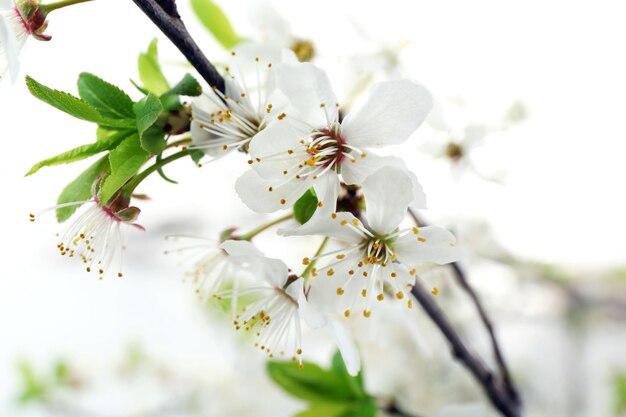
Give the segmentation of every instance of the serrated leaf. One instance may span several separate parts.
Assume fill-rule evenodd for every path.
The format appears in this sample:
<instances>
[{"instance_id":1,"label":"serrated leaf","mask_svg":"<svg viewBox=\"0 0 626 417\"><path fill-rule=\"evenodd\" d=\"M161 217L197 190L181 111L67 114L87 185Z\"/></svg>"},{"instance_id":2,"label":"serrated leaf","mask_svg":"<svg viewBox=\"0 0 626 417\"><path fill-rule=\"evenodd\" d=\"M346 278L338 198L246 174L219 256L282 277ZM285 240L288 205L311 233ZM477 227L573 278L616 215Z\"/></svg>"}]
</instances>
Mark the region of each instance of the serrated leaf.
<instances>
[{"instance_id":1,"label":"serrated leaf","mask_svg":"<svg viewBox=\"0 0 626 417\"><path fill-rule=\"evenodd\" d=\"M350 389L345 385L341 377L332 372L324 370L318 366L312 363L305 363L302 369L292 362L279 362L276 361L267 363L267 369L270 376L276 383L292 396L311 402L343 402L355 400L354 396Z\"/></svg>"},{"instance_id":2,"label":"serrated leaf","mask_svg":"<svg viewBox=\"0 0 626 417\"><path fill-rule=\"evenodd\" d=\"M343 417L345 413L349 411L350 404L346 403L321 403L317 404L313 404L309 409L298 413L293 416L295 417Z\"/></svg>"},{"instance_id":3,"label":"serrated leaf","mask_svg":"<svg viewBox=\"0 0 626 417\"><path fill-rule=\"evenodd\" d=\"M312 217L316 210L318 202L317 198L313 189L309 189L297 200L293 207L294 217L300 224L304 224Z\"/></svg>"},{"instance_id":4,"label":"serrated leaf","mask_svg":"<svg viewBox=\"0 0 626 417\"><path fill-rule=\"evenodd\" d=\"M110 174L105 180L100 191L100 201L105 204L122 188L127 181L135 175L144 163L148 160L150 155L141 147L139 136L136 134L126 139L116 148L110 152L109 156Z\"/></svg>"},{"instance_id":5,"label":"serrated leaf","mask_svg":"<svg viewBox=\"0 0 626 417\"><path fill-rule=\"evenodd\" d=\"M165 94L168 95L198 96L202 93L202 88L200 84L194 77L189 74L185 74L182 80L180 81L172 88Z\"/></svg>"},{"instance_id":6,"label":"serrated leaf","mask_svg":"<svg viewBox=\"0 0 626 417\"><path fill-rule=\"evenodd\" d=\"M136 119L136 126L140 136L156 121L163 110L160 100L154 94L148 94L148 95L136 103L135 103L133 107Z\"/></svg>"},{"instance_id":7,"label":"serrated leaf","mask_svg":"<svg viewBox=\"0 0 626 417\"><path fill-rule=\"evenodd\" d=\"M95 181L105 172L108 167L108 156L104 156L88 168L63 189L57 200L57 204L62 204L71 202L84 201L93 198L92 191ZM81 205L72 205L74 206L63 207L56 210L57 221L61 223L70 218Z\"/></svg>"},{"instance_id":8,"label":"serrated leaf","mask_svg":"<svg viewBox=\"0 0 626 417\"><path fill-rule=\"evenodd\" d=\"M162 129L157 126L153 125L144 132L141 137L141 144L142 148L151 154L156 155L160 154L165 149L166 145L165 135Z\"/></svg>"},{"instance_id":9,"label":"serrated leaf","mask_svg":"<svg viewBox=\"0 0 626 417\"><path fill-rule=\"evenodd\" d=\"M78 86L79 96L85 101L94 107L105 117L117 119L131 119L134 117L133 106L133 101L126 93L116 86L107 82L92 74L84 72L79 75Z\"/></svg>"},{"instance_id":10,"label":"serrated leaf","mask_svg":"<svg viewBox=\"0 0 626 417\"><path fill-rule=\"evenodd\" d=\"M133 128L135 123L133 119L112 119L102 116L97 109L85 101L78 98L70 94L49 88L26 75L26 85L33 96L62 111L76 118L98 124L102 126L117 128Z\"/></svg>"},{"instance_id":11,"label":"serrated leaf","mask_svg":"<svg viewBox=\"0 0 626 417\"><path fill-rule=\"evenodd\" d=\"M122 141L133 133L133 131L126 130L117 132L109 136L102 138L95 143L83 145L62 153L51 158L46 159L35 164L26 174L26 176L32 175L44 166L51 166L69 163L81 160L105 151L110 150L118 146Z\"/></svg>"},{"instance_id":12,"label":"serrated leaf","mask_svg":"<svg viewBox=\"0 0 626 417\"><path fill-rule=\"evenodd\" d=\"M217 4L210 0L191 0L192 7L195 13L203 25L211 32L218 42L220 42L225 49L232 49L241 41L241 39L234 30L229 20L225 14Z\"/></svg>"},{"instance_id":13,"label":"serrated leaf","mask_svg":"<svg viewBox=\"0 0 626 417\"><path fill-rule=\"evenodd\" d=\"M139 77L145 89L159 96L167 92L170 88L169 84L162 71L158 59L157 39L153 39L145 53L140 53L138 60L138 65Z\"/></svg>"}]
</instances>

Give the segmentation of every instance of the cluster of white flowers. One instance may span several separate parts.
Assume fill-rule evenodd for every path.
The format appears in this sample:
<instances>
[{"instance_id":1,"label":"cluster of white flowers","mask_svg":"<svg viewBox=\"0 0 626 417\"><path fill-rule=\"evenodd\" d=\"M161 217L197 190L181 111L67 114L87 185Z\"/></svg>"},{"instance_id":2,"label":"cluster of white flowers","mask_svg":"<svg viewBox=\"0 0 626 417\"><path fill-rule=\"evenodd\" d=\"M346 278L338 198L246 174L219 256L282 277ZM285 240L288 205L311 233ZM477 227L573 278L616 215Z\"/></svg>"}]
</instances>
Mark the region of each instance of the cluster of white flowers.
<instances>
[{"instance_id":1,"label":"cluster of white flowers","mask_svg":"<svg viewBox=\"0 0 626 417\"><path fill-rule=\"evenodd\" d=\"M248 153L250 169L236 181L236 190L243 202L255 212L268 213L291 208L307 190L313 189L318 200L316 212L306 223L280 229L280 235L318 235L334 242L340 248L303 258L303 271L297 275L280 260L267 258L249 242L232 236L210 252L195 278L202 290L210 288L218 298L254 295L255 300L234 317L235 328L255 332L258 346L271 356L281 355L302 363L302 322L313 328L328 327L333 333L349 371L356 375L361 365L354 344L342 323L356 311L365 318L369 318L377 303L388 298L412 308L410 290L416 279L416 267L423 263L446 264L458 258L454 235L438 227L400 228L409 208L425 208L426 197L416 177L399 157L375 155L373 149L403 143L422 124L432 107L432 97L423 87L408 80L382 82L371 87L369 98L360 110L343 115L325 72L311 63L298 63L291 52L246 43L232 52L227 68L225 93L212 89L193 102L192 136L194 148L203 150L208 158L215 159L237 149ZM233 259L224 270L232 271L233 266L250 271L258 283L249 285L238 283L226 291L220 289L224 274L205 267L225 258ZM343 186L357 186L366 208L352 213L338 210L337 202Z\"/></svg>"}]
</instances>

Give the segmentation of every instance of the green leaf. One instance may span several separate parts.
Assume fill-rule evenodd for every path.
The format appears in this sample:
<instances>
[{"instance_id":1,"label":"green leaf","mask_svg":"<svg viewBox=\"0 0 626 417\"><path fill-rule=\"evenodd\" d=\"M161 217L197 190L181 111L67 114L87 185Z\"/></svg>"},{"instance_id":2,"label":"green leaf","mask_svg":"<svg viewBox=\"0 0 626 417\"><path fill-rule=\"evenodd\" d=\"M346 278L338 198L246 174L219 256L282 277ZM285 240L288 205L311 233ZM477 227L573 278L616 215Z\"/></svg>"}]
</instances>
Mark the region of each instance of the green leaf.
<instances>
[{"instance_id":1,"label":"green leaf","mask_svg":"<svg viewBox=\"0 0 626 417\"><path fill-rule=\"evenodd\" d=\"M355 398L366 398L368 397L363 384L362 372L360 372L354 377L349 374L345 365L345 363L339 351L337 351L333 356L331 365L331 369L344 383L348 389L350 389Z\"/></svg>"},{"instance_id":2,"label":"green leaf","mask_svg":"<svg viewBox=\"0 0 626 417\"><path fill-rule=\"evenodd\" d=\"M308 409L304 411L297 413L294 417L344 417L346 412L349 412L350 404L348 403L320 403L318 404L314 404Z\"/></svg>"},{"instance_id":3,"label":"green leaf","mask_svg":"<svg viewBox=\"0 0 626 417\"><path fill-rule=\"evenodd\" d=\"M36 401L43 400L48 393L48 388L35 374L30 364L26 362L21 362L19 365L19 371L23 384L23 390L19 397L19 402L26 403L30 401Z\"/></svg>"},{"instance_id":4,"label":"green leaf","mask_svg":"<svg viewBox=\"0 0 626 417\"><path fill-rule=\"evenodd\" d=\"M236 33L227 17L217 4L210 0L191 0L192 8L201 22L226 49L231 49L237 45L241 39Z\"/></svg>"},{"instance_id":5,"label":"green leaf","mask_svg":"<svg viewBox=\"0 0 626 417\"><path fill-rule=\"evenodd\" d=\"M88 168L63 189L57 200L58 205L71 202L90 200L93 196L93 186L96 180L105 172L108 167L108 157L104 156ZM71 217L80 206L80 204L56 209L56 216L59 223L63 222Z\"/></svg>"},{"instance_id":6,"label":"green leaf","mask_svg":"<svg viewBox=\"0 0 626 417\"><path fill-rule=\"evenodd\" d=\"M374 399L370 397L366 398L366 399L353 403L348 410L341 415L341 417L376 417L378 409L376 403Z\"/></svg>"},{"instance_id":7,"label":"green leaf","mask_svg":"<svg viewBox=\"0 0 626 417\"><path fill-rule=\"evenodd\" d=\"M95 143L83 145L37 163L26 173L26 176L32 175L44 166L51 166L69 163L77 161L117 147L122 141L133 133L133 131L125 130L102 138Z\"/></svg>"},{"instance_id":8,"label":"green leaf","mask_svg":"<svg viewBox=\"0 0 626 417\"><path fill-rule=\"evenodd\" d=\"M614 381L615 403L615 410L618 415L620 415L626 411L626 374L621 374L616 376Z\"/></svg>"},{"instance_id":9,"label":"green leaf","mask_svg":"<svg viewBox=\"0 0 626 417\"><path fill-rule=\"evenodd\" d=\"M171 88L161 69L158 59L157 39L153 39L148 48L147 52L139 54L138 65L139 77L145 89L159 96L167 92Z\"/></svg>"},{"instance_id":10,"label":"green leaf","mask_svg":"<svg viewBox=\"0 0 626 417\"><path fill-rule=\"evenodd\" d=\"M198 96L202 93L202 88L200 84L194 77L189 74L185 74L182 80L179 82L165 94L170 95Z\"/></svg>"},{"instance_id":11,"label":"green leaf","mask_svg":"<svg viewBox=\"0 0 626 417\"><path fill-rule=\"evenodd\" d=\"M128 180L134 176L144 163L148 160L150 155L141 147L139 136L136 134L125 140L109 154L110 174L105 180L100 191L100 201L105 205L121 189Z\"/></svg>"},{"instance_id":12,"label":"green leaf","mask_svg":"<svg viewBox=\"0 0 626 417\"><path fill-rule=\"evenodd\" d=\"M136 126L140 136L156 121L163 110L160 100L154 94L148 94L148 95L136 103L135 103L133 107L136 118Z\"/></svg>"},{"instance_id":13,"label":"green leaf","mask_svg":"<svg viewBox=\"0 0 626 417\"><path fill-rule=\"evenodd\" d=\"M101 115L97 109L85 101L73 96L73 95L46 87L30 77L26 75L26 85L33 96L66 113L79 119L96 123L103 126L118 128L134 128L134 120L128 119L110 119Z\"/></svg>"},{"instance_id":14,"label":"green leaf","mask_svg":"<svg viewBox=\"0 0 626 417\"><path fill-rule=\"evenodd\" d=\"M311 188L300 197L296 202L293 207L294 217L300 224L304 224L312 217L315 212L317 208L318 201L316 196L314 190Z\"/></svg>"},{"instance_id":15,"label":"green leaf","mask_svg":"<svg viewBox=\"0 0 626 417\"><path fill-rule=\"evenodd\" d=\"M78 82L78 89L80 97L85 101L94 107L105 117L117 119L134 119L133 102L127 94L117 87L107 82L92 74L84 72L80 74Z\"/></svg>"},{"instance_id":16,"label":"green leaf","mask_svg":"<svg viewBox=\"0 0 626 417\"><path fill-rule=\"evenodd\" d=\"M312 363L305 363L302 369L292 362L280 362L274 361L267 364L267 369L270 376L273 380L287 392L293 396L311 402L341 402L352 401L356 399L351 391L344 383L341 377L333 372L324 370L318 366Z\"/></svg>"},{"instance_id":17,"label":"green leaf","mask_svg":"<svg viewBox=\"0 0 626 417\"><path fill-rule=\"evenodd\" d=\"M159 126L153 125L144 132L141 137L141 144L142 148L151 154L156 155L160 154L165 149L166 145L165 135L163 131Z\"/></svg>"}]
</instances>

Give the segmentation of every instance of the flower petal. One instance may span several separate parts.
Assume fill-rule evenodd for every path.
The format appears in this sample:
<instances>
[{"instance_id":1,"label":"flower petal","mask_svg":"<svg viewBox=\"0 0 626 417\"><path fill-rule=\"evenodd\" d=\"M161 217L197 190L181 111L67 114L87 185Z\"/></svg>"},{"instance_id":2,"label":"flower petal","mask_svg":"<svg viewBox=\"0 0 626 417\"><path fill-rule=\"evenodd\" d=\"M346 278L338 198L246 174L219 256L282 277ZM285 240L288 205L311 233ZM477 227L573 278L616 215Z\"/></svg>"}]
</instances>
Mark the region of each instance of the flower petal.
<instances>
[{"instance_id":1,"label":"flower petal","mask_svg":"<svg viewBox=\"0 0 626 417\"><path fill-rule=\"evenodd\" d=\"M342 177L347 184L362 184L365 179L381 168L387 166L393 166L405 170L407 176L410 178L413 185L413 199L410 204L411 208L422 209L426 208L426 196L415 174L408 169L404 160L394 156L380 156L370 153L364 158L356 158L355 162L347 162L342 165Z\"/></svg>"},{"instance_id":2,"label":"flower petal","mask_svg":"<svg viewBox=\"0 0 626 417\"><path fill-rule=\"evenodd\" d=\"M297 119L308 125L311 130L328 126L337 119L337 99L331 87L330 82L325 72L312 64L306 63L294 63L290 64L284 64L277 68L275 72L276 87L288 97L297 114Z\"/></svg>"},{"instance_id":3,"label":"flower petal","mask_svg":"<svg viewBox=\"0 0 626 417\"><path fill-rule=\"evenodd\" d=\"M0 78L1 80L8 68L11 75L11 79L13 83L17 80L20 68L20 64L18 59L20 47L11 26L7 19L2 15L0 15Z\"/></svg>"},{"instance_id":4,"label":"flower petal","mask_svg":"<svg viewBox=\"0 0 626 417\"><path fill-rule=\"evenodd\" d=\"M355 146L368 147L379 147L402 143L422 124L432 107L432 98L429 92L423 87L408 80L385 81L371 87L369 99L358 112L348 114L342 123L342 134L348 143Z\"/></svg>"},{"instance_id":5,"label":"flower petal","mask_svg":"<svg viewBox=\"0 0 626 417\"><path fill-rule=\"evenodd\" d=\"M365 216L368 222L369 226L381 235L385 235L396 229L405 216L409 205L413 200L413 184L410 178L404 170L395 167L387 166L380 169L368 177L363 182L362 187L365 198L366 206L366 211Z\"/></svg>"},{"instance_id":6,"label":"flower petal","mask_svg":"<svg viewBox=\"0 0 626 417\"><path fill-rule=\"evenodd\" d=\"M309 303L304 292L304 278L299 278L289 285L286 289L287 294L297 301L299 307L298 311L303 320L312 328L320 328L326 325L327 323L326 317L322 313L322 312Z\"/></svg>"},{"instance_id":7,"label":"flower petal","mask_svg":"<svg viewBox=\"0 0 626 417\"><path fill-rule=\"evenodd\" d=\"M235 188L241 200L252 210L259 213L271 213L279 210L291 208L296 201L311 187L311 179L296 180L294 179L283 184L277 184L277 180L268 180L261 178L254 170L249 170L236 180Z\"/></svg>"},{"instance_id":8,"label":"flower petal","mask_svg":"<svg viewBox=\"0 0 626 417\"><path fill-rule=\"evenodd\" d=\"M224 250L231 256L246 257L264 257L263 253L254 245L248 241L236 240L225 240L219 247Z\"/></svg>"},{"instance_id":9,"label":"flower petal","mask_svg":"<svg viewBox=\"0 0 626 417\"><path fill-rule=\"evenodd\" d=\"M307 157L299 156L307 147L300 142L301 136L290 124L284 121L278 121L257 134L250 143L249 152L252 162L251 166L262 178L269 179L283 179L285 175L294 174L298 168L298 164ZM284 174L285 170L289 173Z\"/></svg>"},{"instance_id":10,"label":"flower petal","mask_svg":"<svg viewBox=\"0 0 626 417\"><path fill-rule=\"evenodd\" d=\"M358 221L351 213L344 212L332 213L325 217L315 216L306 223L298 228L287 230L279 230L279 234L286 236L293 236L316 235L331 237L343 242L357 244L363 239L363 235L352 228L353 222Z\"/></svg>"},{"instance_id":11,"label":"flower petal","mask_svg":"<svg viewBox=\"0 0 626 417\"><path fill-rule=\"evenodd\" d=\"M361 368L360 356L357 349L351 334L345 326L336 320L330 320L330 327L333 333L336 342L349 374L353 376L357 375Z\"/></svg>"},{"instance_id":12,"label":"flower petal","mask_svg":"<svg viewBox=\"0 0 626 417\"><path fill-rule=\"evenodd\" d=\"M417 233L413 232L407 234L399 238L393 245L394 250L398 257L398 261L404 264L412 266L421 263L429 263L444 264L459 260L459 250L455 247L456 240L453 234L443 228L435 226L427 226L425 227L416 228Z\"/></svg>"}]
</instances>

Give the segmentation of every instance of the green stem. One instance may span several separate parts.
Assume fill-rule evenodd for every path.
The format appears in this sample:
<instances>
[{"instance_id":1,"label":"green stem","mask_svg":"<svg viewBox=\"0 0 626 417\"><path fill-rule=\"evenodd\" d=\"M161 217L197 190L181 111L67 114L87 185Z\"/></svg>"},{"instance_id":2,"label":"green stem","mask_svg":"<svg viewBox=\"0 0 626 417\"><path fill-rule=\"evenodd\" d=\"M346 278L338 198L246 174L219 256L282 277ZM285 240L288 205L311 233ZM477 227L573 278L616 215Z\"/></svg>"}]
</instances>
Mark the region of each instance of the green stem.
<instances>
[{"instance_id":1,"label":"green stem","mask_svg":"<svg viewBox=\"0 0 626 417\"><path fill-rule=\"evenodd\" d=\"M293 218L293 213L288 213L290 214L285 215L266 224L262 225L251 231L239 237L239 240L244 240L249 241L257 235L269 228L275 225L290 219Z\"/></svg>"},{"instance_id":2,"label":"green stem","mask_svg":"<svg viewBox=\"0 0 626 417\"><path fill-rule=\"evenodd\" d=\"M325 237L321 244L320 245L313 258L309 263L301 275L305 280L305 283L308 279L308 276L312 271L317 261L317 257L322 253L326 246L329 240L329 237Z\"/></svg>"},{"instance_id":3,"label":"green stem","mask_svg":"<svg viewBox=\"0 0 626 417\"><path fill-rule=\"evenodd\" d=\"M41 7L46 13L69 6L73 5L90 1L94 1L92 0L64 0L52 3L43 5Z\"/></svg>"},{"instance_id":4,"label":"green stem","mask_svg":"<svg viewBox=\"0 0 626 417\"><path fill-rule=\"evenodd\" d=\"M122 194L126 196L130 196L137 186L146 178L151 174L169 163L189 155L191 151L187 149L171 155L154 163L154 164L147 168L143 171L130 180L123 188Z\"/></svg>"}]
</instances>

